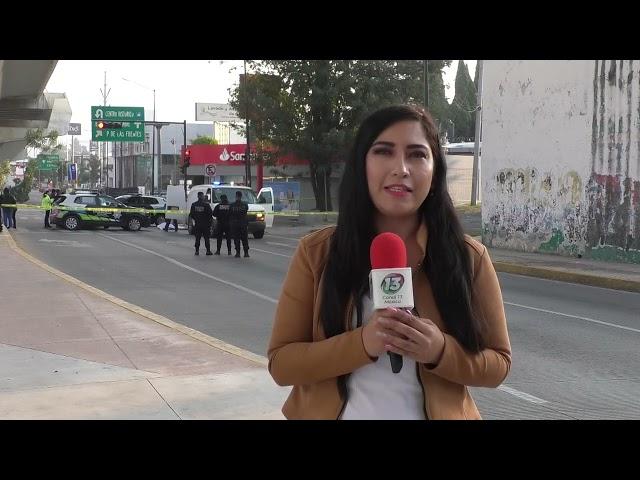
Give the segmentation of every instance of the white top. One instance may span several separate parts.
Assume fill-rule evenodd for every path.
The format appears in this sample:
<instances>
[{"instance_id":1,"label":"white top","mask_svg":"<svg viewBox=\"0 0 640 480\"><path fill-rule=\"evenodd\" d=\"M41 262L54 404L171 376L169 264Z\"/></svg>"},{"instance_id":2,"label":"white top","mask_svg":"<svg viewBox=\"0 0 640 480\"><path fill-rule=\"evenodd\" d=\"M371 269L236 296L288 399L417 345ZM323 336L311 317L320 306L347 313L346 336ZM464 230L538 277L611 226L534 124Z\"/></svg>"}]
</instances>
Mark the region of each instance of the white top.
<instances>
[{"instance_id":1,"label":"white top","mask_svg":"<svg viewBox=\"0 0 640 480\"><path fill-rule=\"evenodd\" d=\"M418 373L415 361L407 357L403 357L403 366L400 372L396 374L392 373L389 356L384 352L376 362L364 366L352 372L347 381L348 400L341 417L342 420L359 420L370 419L393 420L425 420L423 391L418 378ZM364 295L362 317L364 326L373 310L372 301L368 295ZM355 326L357 319L357 311L354 307L352 322Z\"/></svg>"}]
</instances>

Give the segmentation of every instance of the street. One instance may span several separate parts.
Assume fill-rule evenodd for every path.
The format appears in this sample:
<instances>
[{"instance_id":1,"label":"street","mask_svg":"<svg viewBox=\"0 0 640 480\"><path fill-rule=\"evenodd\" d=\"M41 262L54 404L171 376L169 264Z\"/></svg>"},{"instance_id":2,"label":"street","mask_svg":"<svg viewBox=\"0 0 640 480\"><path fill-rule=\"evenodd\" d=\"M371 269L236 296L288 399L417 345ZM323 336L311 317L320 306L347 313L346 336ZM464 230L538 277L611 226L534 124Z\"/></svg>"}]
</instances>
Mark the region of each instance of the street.
<instances>
[{"instance_id":1,"label":"street","mask_svg":"<svg viewBox=\"0 0 640 480\"><path fill-rule=\"evenodd\" d=\"M153 227L127 233L121 229L68 231L57 228L48 231L42 228L42 212L35 210L18 210L17 229L10 232L19 246L40 260L99 289L224 341L260 355L265 355L277 301L290 258L304 229L292 236L291 229L274 227L261 240L249 239L251 259L226 256L226 242L222 248L222 256L193 256L193 238L184 231L165 232ZM505 274L500 275L513 353L512 369L504 385L497 390L472 388L472 393L484 419L617 419L640 418L640 294Z\"/></svg>"}]
</instances>

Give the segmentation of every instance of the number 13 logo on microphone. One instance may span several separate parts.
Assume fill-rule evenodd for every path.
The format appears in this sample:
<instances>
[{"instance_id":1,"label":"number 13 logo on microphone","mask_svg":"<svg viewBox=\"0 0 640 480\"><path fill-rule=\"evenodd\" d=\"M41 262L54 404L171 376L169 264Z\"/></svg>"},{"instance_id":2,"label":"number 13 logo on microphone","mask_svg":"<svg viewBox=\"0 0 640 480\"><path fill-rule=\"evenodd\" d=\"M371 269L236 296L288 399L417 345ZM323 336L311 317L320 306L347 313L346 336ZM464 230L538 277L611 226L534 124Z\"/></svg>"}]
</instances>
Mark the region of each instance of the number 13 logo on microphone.
<instances>
[{"instance_id":1,"label":"number 13 logo on microphone","mask_svg":"<svg viewBox=\"0 0 640 480\"><path fill-rule=\"evenodd\" d=\"M388 295L393 294L397 292L401 289L404 284L404 276L398 273L392 273L385 276L381 284L381 287L384 293Z\"/></svg>"}]
</instances>

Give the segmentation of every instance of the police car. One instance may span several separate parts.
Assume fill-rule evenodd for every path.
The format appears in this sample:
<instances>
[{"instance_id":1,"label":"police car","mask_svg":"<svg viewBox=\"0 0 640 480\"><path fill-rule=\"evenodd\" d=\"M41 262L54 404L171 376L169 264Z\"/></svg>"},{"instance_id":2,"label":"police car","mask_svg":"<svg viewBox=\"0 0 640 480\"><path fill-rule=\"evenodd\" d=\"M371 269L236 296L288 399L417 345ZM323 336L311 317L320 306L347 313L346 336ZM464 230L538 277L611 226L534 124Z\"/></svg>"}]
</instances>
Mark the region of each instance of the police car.
<instances>
[{"instance_id":1,"label":"police car","mask_svg":"<svg viewBox=\"0 0 640 480\"><path fill-rule=\"evenodd\" d=\"M56 198L50 214L50 222L59 227L74 230L91 227L120 227L126 230L138 231L143 227L148 227L152 221L149 216L135 208L126 205L109 196L92 193L76 193L74 194L63 194ZM114 211L97 211L87 210L88 207L114 209Z\"/></svg>"}]
</instances>

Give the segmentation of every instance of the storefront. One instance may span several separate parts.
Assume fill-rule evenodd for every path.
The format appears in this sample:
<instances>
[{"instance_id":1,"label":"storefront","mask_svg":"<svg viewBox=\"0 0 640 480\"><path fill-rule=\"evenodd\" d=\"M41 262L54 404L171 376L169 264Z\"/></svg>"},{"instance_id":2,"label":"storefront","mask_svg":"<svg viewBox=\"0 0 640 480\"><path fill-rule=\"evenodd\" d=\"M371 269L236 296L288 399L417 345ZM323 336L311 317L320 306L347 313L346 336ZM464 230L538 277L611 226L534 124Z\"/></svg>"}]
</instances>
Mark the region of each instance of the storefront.
<instances>
[{"instance_id":1,"label":"storefront","mask_svg":"<svg viewBox=\"0 0 640 480\"><path fill-rule=\"evenodd\" d=\"M193 185L217 182L231 184L247 184L245 166L245 156L246 144L229 144L225 145L189 145L191 161L187 173ZM261 187L263 180L263 167L260 163L256 164L255 154L251 154L251 167L252 185L256 191Z\"/></svg>"},{"instance_id":2,"label":"storefront","mask_svg":"<svg viewBox=\"0 0 640 480\"><path fill-rule=\"evenodd\" d=\"M221 183L243 185L247 184L245 169L245 156L246 144L228 144L226 145L190 145L190 166L187 170L188 179L195 185L219 182ZM308 161L298 158L293 155L283 155L276 158L269 158L262 162L256 162L255 153L251 154L251 185L257 193L265 183L294 181L300 184L294 188L293 184L284 190L284 198L295 196L301 210L312 210L316 204L309 178L309 172ZM334 163L332 169L331 177L325 188L333 199L334 205L337 205L337 196L338 184L343 168L343 163Z\"/></svg>"}]
</instances>

